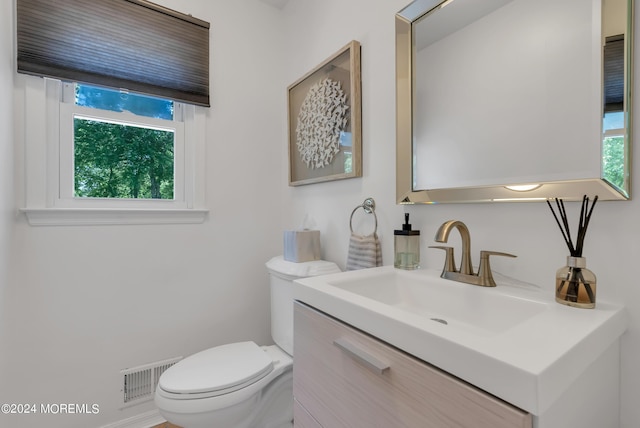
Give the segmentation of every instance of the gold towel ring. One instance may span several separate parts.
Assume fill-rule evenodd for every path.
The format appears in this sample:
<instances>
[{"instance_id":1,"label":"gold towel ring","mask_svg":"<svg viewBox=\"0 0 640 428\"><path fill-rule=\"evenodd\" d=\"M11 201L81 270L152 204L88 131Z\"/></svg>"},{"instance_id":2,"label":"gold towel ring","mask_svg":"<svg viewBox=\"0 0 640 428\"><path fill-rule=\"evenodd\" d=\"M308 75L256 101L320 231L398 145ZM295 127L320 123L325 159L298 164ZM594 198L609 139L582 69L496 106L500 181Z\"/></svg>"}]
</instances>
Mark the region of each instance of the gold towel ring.
<instances>
[{"instance_id":1,"label":"gold towel ring","mask_svg":"<svg viewBox=\"0 0 640 428\"><path fill-rule=\"evenodd\" d=\"M352 222L354 213L360 208L363 208L366 213L374 215L375 224L375 228L373 233L377 233L377 216L375 212L375 203L374 199L369 197L370 198L366 198L362 204L354 208L351 214L350 219L350 230L352 234L353 232Z\"/></svg>"}]
</instances>

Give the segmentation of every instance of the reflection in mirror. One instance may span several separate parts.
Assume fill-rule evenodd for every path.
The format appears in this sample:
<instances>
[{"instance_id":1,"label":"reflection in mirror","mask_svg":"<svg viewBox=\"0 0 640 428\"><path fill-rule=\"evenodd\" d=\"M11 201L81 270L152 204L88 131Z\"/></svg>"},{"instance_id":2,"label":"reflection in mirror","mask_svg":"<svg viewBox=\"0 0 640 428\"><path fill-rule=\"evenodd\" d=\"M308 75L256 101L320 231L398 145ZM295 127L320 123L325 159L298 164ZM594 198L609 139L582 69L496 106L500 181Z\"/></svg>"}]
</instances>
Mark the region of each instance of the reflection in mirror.
<instances>
[{"instance_id":1,"label":"reflection in mirror","mask_svg":"<svg viewBox=\"0 0 640 428\"><path fill-rule=\"evenodd\" d=\"M585 194L598 195L602 199L625 199L629 197L629 161L630 139L629 113L631 26L632 0L562 0L416 0L396 15L397 95L397 195L399 203L474 202L543 199L551 197L578 200Z\"/></svg>"}]
</instances>

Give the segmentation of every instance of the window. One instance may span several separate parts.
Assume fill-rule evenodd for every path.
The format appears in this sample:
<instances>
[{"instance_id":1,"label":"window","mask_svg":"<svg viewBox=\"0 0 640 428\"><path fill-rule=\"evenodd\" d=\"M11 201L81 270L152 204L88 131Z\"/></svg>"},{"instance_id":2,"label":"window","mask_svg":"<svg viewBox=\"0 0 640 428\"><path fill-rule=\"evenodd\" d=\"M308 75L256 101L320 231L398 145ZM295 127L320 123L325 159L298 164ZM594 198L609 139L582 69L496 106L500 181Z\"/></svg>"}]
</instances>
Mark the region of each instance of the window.
<instances>
[{"instance_id":1,"label":"window","mask_svg":"<svg viewBox=\"0 0 640 428\"><path fill-rule=\"evenodd\" d=\"M204 139L205 117L203 108L209 106L209 23L148 1L115 0L107 2L88 0L61 2L54 0L16 0L16 60L19 84L24 88L24 117L26 205L24 210L31 224L86 224L199 222L204 220ZM117 88L128 88L129 92Z\"/></svg>"},{"instance_id":2,"label":"window","mask_svg":"<svg viewBox=\"0 0 640 428\"><path fill-rule=\"evenodd\" d=\"M170 100L87 85L67 83L63 85L63 103L61 111L61 198L157 199L173 201L183 199L180 190L183 186L180 171L184 161L184 128L183 117L184 105Z\"/></svg>"},{"instance_id":3,"label":"window","mask_svg":"<svg viewBox=\"0 0 640 428\"><path fill-rule=\"evenodd\" d=\"M73 152L74 196L85 198L99 197L110 198L119 198L174 199L174 147L176 138L174 129L162 129L123 122L105 120L79 115L73 115Z\"/></svg>"},{"instance_id":4,"label":"window","mask_svg":"<svg viewBox=\"0 0 640 428\"><path fill-rule=\"evenodd\" d=\"M88 85L62 82L54 79L25 76L25 94L27 161L27 206L24 210L32 224L190 223L203 221L207 212L204 208L204 114L202 108L170 100Z\"/></svg>"},{"instance_id":5,"label":"window","mask_svg":"<svg viewBox=\"0 0 640 428\"><path fill-rule=\"evenodd\" d=\"M604 115L602 125L603 132L602 149L602 177L624 193L628 186L625 182L628 178L628 163L624 161L628 156L628 150L625 144L626 127L625 122L625 46L624 33L613 36L606 37L603 53L603 59Z\"/></svg>"}]
</instances>

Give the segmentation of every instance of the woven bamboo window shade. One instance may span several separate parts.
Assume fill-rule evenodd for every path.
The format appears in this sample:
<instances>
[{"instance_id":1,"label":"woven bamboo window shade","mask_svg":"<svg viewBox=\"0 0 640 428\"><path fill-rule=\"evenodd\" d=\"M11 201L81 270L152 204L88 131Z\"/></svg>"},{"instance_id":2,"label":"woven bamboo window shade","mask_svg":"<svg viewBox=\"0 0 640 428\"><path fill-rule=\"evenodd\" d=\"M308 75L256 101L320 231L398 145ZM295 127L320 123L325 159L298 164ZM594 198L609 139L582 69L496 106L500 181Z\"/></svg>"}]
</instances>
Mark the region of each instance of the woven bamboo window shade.
<instances>
[{"instance_id":1,"label":"woven bamboo window shade","mask_svg":"<svg viewBox=\"0 0 640 428\"><path fill-rule=\"evenodd\" d=\"M143 0L17 0L17 72L128 90L203 106L209 106L209 23Z\"/></svg>"},{"instance_id":2,"label":"woven bamboo window shade","mask_svg":"<svg viewBox=\"0 0 640 428\"><path fill-rule=\"evenodd\" d=\"M625 85L624 74L624 35L611 36L606 38L606 43L604 47L604 65L603 69L604 77L604 112L620 112L624 110L623 101L624 103L624 89Z\"/></svg>"}]
</instances>

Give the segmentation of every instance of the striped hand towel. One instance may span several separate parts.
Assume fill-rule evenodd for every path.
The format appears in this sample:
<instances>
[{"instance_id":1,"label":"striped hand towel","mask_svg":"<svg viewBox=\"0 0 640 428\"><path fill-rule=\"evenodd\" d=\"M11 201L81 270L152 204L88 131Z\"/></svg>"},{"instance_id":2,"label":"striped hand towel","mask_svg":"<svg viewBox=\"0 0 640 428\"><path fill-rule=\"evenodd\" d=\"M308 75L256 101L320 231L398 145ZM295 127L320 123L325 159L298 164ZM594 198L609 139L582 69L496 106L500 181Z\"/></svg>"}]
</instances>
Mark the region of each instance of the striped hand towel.
<instances>
[{"instance_id":1,"label":"striped hand towel","mask_svg":"<svg viewBox=\"0 0 640 428\"><path fill-rule=\"evenodd\" d=\"M355 270L369 268L378 266L382 266L382 256L380 243L376 233L366 236L357 235L352 233L350 238L346 270Z\"/></svg>"}]
</instances>

